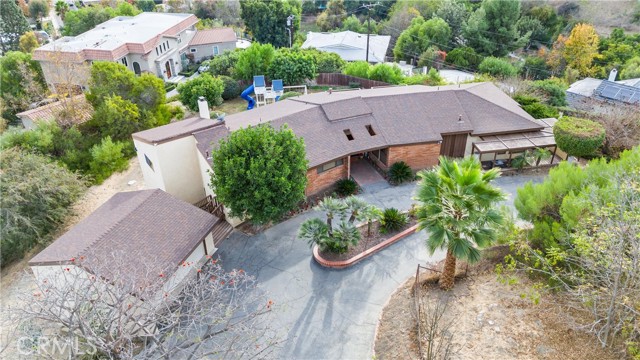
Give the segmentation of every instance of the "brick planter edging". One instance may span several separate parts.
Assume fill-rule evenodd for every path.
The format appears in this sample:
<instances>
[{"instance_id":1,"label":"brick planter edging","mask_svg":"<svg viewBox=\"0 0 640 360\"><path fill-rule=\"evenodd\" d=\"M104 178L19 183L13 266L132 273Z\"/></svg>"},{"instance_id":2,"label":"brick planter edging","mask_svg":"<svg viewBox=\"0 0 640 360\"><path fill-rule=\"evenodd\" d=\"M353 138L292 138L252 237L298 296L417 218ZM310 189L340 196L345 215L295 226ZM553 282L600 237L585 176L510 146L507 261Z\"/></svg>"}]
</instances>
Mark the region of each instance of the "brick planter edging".
<instances>
[{"instance_id":1,"label":"brick planter edging","mask_svg":"<svg viewBox=\"0 0 640 360\"><path fill-rule=\"evenodd\" d=\"M341 269L349 267L389 246L394 243L415 232L418 227L418 223L386 240L349 259L345 260L333 261L324 259L319 253L318 247L316 244L313 249L313 256L316 262L322 266L335 269Z\"/></svg>"}]
</instances>

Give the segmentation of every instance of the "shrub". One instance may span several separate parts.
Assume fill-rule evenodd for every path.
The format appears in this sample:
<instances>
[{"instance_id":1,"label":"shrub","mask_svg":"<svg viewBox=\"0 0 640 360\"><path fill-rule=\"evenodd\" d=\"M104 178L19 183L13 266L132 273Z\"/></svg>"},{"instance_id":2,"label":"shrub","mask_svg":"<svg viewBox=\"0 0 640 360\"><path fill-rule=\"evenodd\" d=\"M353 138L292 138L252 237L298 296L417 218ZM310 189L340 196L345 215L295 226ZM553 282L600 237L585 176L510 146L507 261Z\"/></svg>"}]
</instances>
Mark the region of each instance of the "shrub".
<instances>
[{"instance_id":1,"label":"shrub","mask_svg":"<svg viewBox=\"0 0 640 360\"><path fill-rule=\"evenodd\" d=\"M184 111L181 106L168 106L168 110L171 115L171 119L173 119L182 120L184 117Z\"/></svg>"},{"instance_id":2,"label":"shrub","mask_svg":"<svg viewBox=\"0 0 640 360\"><path fill-rule=\"evenodd\" d=\"M239 57L240 51L226 51L221 55L215 56L213 59L209 60L209 68L208 72L215 76L223 76L221 75L232 77L234 73L234 69Z\"/></svg>"},{"instance_id":3,"label":"shrub","mask_svg":"<svg viewBox=\"0 0 640 360\"><path fill-rule=\"evenodd\" d=\"M542 80L546 79L550 76L551 72L550 67L546 63L545 59L540 57L534 56L526 57L524 65L520 70L520 74L524 77L528 79L537 80Z\"/></svg>"},{"instance_id":4,"label":"shrub","mask_svg":"<svg viewBox=\"0 0 640 360\"><path fill-rule=\"evenodd\" d=\"M336 53L320 51L314 49L310 49L306 51L308 51L315 57L317 65L317 73L340 73L347 63Z\"/></svg>"},{"instance_id":5,"label":"shrub","mask_svg":"<svg viewBox=\"0 0 640 360\"><path fill-rule=\"evenodd\" d=\"M173 90L177 87L177 84L175 83L168 83L168 82L164 84L165 91L168 92L172 91Z\"/></svg>"},{"instance_id":6,"label":"shrub","mask_svg":"<svg viewBox=\"0 0 640 360\"><path fill-rule=\"evenodd\" d=\"M388 174L390 182L396 185L409 181L413 180L414 175L412 170L405 162L402 161L393 163L389 169Z\"/></svg>"},{"instance_id":7,"label":"shrub","mask_svg":"<svg viewBox=\"0 0 640 360\"><path fill-rule=\"evenodd\" d=\"M540 99L536 97L528 95L519 94L514 96L514 100L523 106L534 104L540 102Z\"/></svg>"},{"instance_id":8,"label":"shrub","mask_svg":"<svg viewBox=\"0 0 640 360\"><path fill-rule=\"evenodd\" d=\"M348 63L344 69L344 74L356 77L363 78L367 79L369 75L370 64L365 61L356 61Z\"/></svg>"},{"instance_id":9,"label":"shrub","mask_svg":"<svg viewBox=\"0 0 640 360\"><path fill-rule=\"evenodd\" d=\"M379 63L369 69L368 78L372 80L380 81L385 82L391 84L400 84L403 78L402 70L398 66L394 65L390 65L383 63Z\"/></svg>"},{"instance_id":10,"label":"shrub","mask_svg":"<svg viewBox=\"0 0 640 360\"><path fill-rule=\"evenodd\" d=\"M211 106L219 106L222 102L222 94L224 90L224 82L218 78L215 78L208 73L205 73L200 76L178 85L179 100L191 111L198 111L198 98L203 95L210 105Z\"/></svg>"},{"instance_id":11,"label":"shrub","mask_svg":"<svg viewBox=\"0 0 640 360\"><path fill-rule=\"evenodd\" d=\"M550 106L544 104L538 103L531 104L522 106L523 110L524 110L532 116L537 119L550 118L558 118L559 114L558 110Z\"/></svg>"},{"instance_id":12,"label":"shrub","mask_svg":"<svg viewBox=\"0 0 640 360\"><path fill-rule=\"evenodd\" d=\"M93 177L96 184L100 184L114 172L120 172L126 170L128 166L128 161L123 152L126 143L120 142L113 142L110 137L107 137L102 139L101 143L93 146L91 150L92 159L90 163L90 173Z\"/></svg>"},{"instance_id":13,"label":"shrub","mask_svg":"<svg viewBox=\"0 0 640 360\"><path fill-rule=\"evenodd\" d=\"M294 97L301 96L302 94L302 93L294 91L289 91L284 93L282 94L284 95L280 96L279 101L289 98Z\"/></svg>"},{"instance_id":14,"label":"shrub","mask_svg":"<svg viewBox=\"0 0 640 360\"><path fill-rule=\"evenodd\" d=\"M407 215L401 212L395 208L386 208L383 212L382 218L380 222L380 231L383 233L387 233L400 230L403 227L408 223L408 219Z\"/></svg>"},{"instance_id":15,"label":"shrub","mask_svg":"<svg viewBox=\"0 0 640 360\"><path fill-rule=\"evenodd\" d=\"M308 52L300 50L292 50L286 48L277 50L268 68L268 74L271 79L282 79L285 85L296 85L301 84L308 79L314 79L317 75L317 70L316 59Z\"/></svg>"},{"instance_id":16,"label":"shrub","mask_svg":"<svg viewBox=\"0 0 640 360\"><path fill-rule=\"evenodd\" d=\"M356 182L352 179L350 178L344 178L346 179L341 179L336 182L336 193L340 196L344 197L356 194L358 191L358 186Z\"/></svg>"},{"instance_id":17,"label":"shrub","mask_svg":"<svg viewBox=\"0 0 640 360\"><path fill-rule=\"evenodd\" d=\"M545 102L550 105L555 106L563 106L567 105L566 100L566 95L565 91L567 87L560 79L548 79L542 80L535 81L531 83L531 87L533 91L538 93L545 98Z\"/></svg>"},{"instance_id":18,"label":"shrub","mask_svg":"<svg viewBox=\"0 0 640 360\"><path fill-rule=\"evenodd\" d=\"M595 155L597 151L603 144L605 137L605 130L602 125L593 121L585 119L570 117L563 117L553 126L553 131L558 147L570 155L580 157L591 156Z\"/></svg>"},{"instance_id":19,"label":"shrub","mask_svg":"<svg viewBox=\"0 0 640 360\"><path fill-rule=\"evenodd\" d=\"M468 47L461 47L451 50L447 55L445 61L450 64L464 69L470 68L471 69L475 69L479 65L482 60L480 56L476 54L475 49Z\"/></svg>"},{"instance_id":20,"label":"shrub","mask_svg":"<svg viewBox=\"0 0 640 360\"><path fill-rule=\"evenodd\" d=\"M511 77L516 76L518 72L516 68L507 61L503 59L499 58L491 57L486 57L480 64L478 68L479 72L490 75L500 77Z\"/></svg>"},{"instance_id":21,"label":"shrub","mask_svg":"<svg viewBox=\"0 0 640 360\"><path fill-rule=\"evenodd\" d=\"M242 90L238 81L228 76L220 76L219 79L223 81L224 89L222 95L222 100L230 100L236 98L241 94Z\"/></svg>"}]
</instances>

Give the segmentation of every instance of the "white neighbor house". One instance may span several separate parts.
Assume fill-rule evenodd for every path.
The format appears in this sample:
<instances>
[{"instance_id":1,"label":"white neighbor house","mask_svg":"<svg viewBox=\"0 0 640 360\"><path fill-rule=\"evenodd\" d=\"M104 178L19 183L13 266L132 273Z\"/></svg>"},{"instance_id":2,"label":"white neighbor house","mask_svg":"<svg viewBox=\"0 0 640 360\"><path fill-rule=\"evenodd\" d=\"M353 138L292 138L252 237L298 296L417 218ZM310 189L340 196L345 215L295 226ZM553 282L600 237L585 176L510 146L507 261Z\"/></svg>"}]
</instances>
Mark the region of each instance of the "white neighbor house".
<instances>
[{"instance_id":1,"label":"white neighbor house","mask_svg":"<svg viewBox=\"0 0 640 360\"><path fill-rule=\"evenodd\" d=\"M337 53L344 61L362 61L366 60L367 35L349 31L326 33L308 32L306 40L301 47L302 49L313 48L321 51ZM369 40L369 62L374 63L379 63L384 62L391 37L384 35L379 35L371 34Z\"/></svg>"}]
</instances>

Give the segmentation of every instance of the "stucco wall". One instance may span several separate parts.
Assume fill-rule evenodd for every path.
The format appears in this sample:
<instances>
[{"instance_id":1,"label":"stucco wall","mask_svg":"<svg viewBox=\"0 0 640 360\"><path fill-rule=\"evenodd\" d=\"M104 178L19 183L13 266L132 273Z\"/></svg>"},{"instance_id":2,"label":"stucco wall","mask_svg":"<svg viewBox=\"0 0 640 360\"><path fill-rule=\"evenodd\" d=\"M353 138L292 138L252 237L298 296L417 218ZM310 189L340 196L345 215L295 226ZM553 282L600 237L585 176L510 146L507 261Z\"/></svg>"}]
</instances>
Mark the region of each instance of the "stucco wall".
<instances>
[{"instance_id":1,"label":"stucco wall","mask_svg":"<svg viewBox=\"0 0 640 360\"><path fill-rule=\"evenodd\" d=\"M226 51L236 49L236 42L222 42L224 43L209 44L203 45L189 46L187 52L188 53L193 55L196 62L199 62L205 59L212 58L214 55L214 46L218 46L218 55L222 54ZM196 53L192 52L192 48L196 50Z\"/></svg>"},{"instance_id":2,"label":"stucco wall","mask_svg":"<svg viewBox=\"0 0 640 360\"><path fill-rule=\"evenodd\" d=\"M308 181L306 191L306 195L309 196L316 194L330 187L335 184L335 182L348 176L347 171L347 160L345 157L343 165L331 169L318 174L317 168L312 168L307 171L307 179Z\"/></svg>"},{"instance_id":3,"label":"stucco wall","mask_svg":"<svg viewBox=\"0 0 640 360\"><path fill-rule=\"evenodd\" d=\"M393 146L389 148L389 159L388 163L391 165L396 162L403 161L409 165L414 171L432 167L438 164L438 159L440 152L440 144L436 143L429 143L425 144L421 144L398 146Z\"/></svg>"},{"instance_id":4,"label":"stucco wall","mask_svg":"<svg viewBox=\"0 0 640 360\"><path fill-rule=\"evenodd\" d=\"M145 187L149 189L157 188L166 191L163 177L162 176L161 168L162 164L158 156L157 147L134 139L134 146L136 150L140 168L141 168L145 182ZM146 163L145 154L153 164L153 168Z\"/></svg>"}]
</instances>

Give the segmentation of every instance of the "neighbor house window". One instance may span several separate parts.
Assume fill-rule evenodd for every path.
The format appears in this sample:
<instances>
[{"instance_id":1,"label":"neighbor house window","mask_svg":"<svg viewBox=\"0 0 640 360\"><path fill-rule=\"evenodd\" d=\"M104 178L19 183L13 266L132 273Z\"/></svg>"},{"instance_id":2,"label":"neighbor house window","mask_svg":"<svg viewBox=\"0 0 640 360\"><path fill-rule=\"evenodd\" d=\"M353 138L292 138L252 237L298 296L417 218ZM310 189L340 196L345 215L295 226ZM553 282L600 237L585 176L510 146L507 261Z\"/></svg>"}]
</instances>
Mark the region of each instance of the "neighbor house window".
<instances>
[{"instance_id":1,"label":"neighbor house window","mask_svg":"<svg viewBox=\"0 0 640 360\"><path fill-rule=\"evenodd\" d=\"M124 57L120 60L122 64L128 67L128 63L126 57Z\"/></svg>"},{"instance_id":2,"label":"neighbor house window","mask_svg":"<svg viewBox=\"0 0 640 360\"><path fill-rule=\"evenodd\" d=\"M319 174L323 172L327 171L336 167L344 165L344 161L341 157L341 159L323 164L317 167L317 173Z\"/></svg>"},{"instance_id":3,"label":"neighbor house window","mask_svg":"<svg viewBox=\"0 0 640 360\"><path fill-rule=\"evenodd\" d=\"M154 170L153 162L148 158L146 154L144 155L145 161L149 167L153 170Z\"/></svg>"},{"instance_id":4,"label":"neighbor house window","mask_svg":"<svg viewBox=\"0 0 640 360\"><path fill-rule=\"evenodd\" d=\"M190 51L192 53L196 53L197 51L197 49L195 48L191 48Z\"/></svg>"},{"instance_id":5,"label":"neighbor house window","mask_svg":"<svg viewBox=\"0 0 640 360\"><path fill-rule=\"evenodd\" d=\"M218 46L214 46L213 49L213 53L214 55L218 55L219 54L219 50Z\"/></svg>"}]
</instances>

